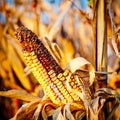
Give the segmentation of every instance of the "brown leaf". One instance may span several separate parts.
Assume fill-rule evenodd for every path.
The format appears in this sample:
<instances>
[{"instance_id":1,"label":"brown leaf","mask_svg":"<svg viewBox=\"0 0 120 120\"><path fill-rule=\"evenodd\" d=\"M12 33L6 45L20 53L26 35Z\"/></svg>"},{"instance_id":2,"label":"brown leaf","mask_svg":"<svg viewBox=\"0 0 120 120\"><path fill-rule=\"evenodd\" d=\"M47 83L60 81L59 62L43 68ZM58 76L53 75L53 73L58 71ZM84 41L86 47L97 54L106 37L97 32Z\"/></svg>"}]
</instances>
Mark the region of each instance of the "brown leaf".
<instances>
[{"instance_id":1,"label":"brown leaf","mask_svg":"<svg viewBox=\"0 0 120 120\"><path fill-rule=\"evenodd\" d=\"M53 120L66 120L64 116L63 116L61 111L62 107L60 107L56 109L53 115Z\"/></svg>"},{"instance_id":2,"label":"brown leaf","mask_svg":"<svg viewBox=\"0 0 120 120\"><path fill-rule=\"evenodd\" d=\"M36 100L36 101L31 102L27 104L22 105L22 106L17 112L15 116L11 119L9 120L34 120L33 115L35 110L40 102L40 100Z\"/></svg>"},{"instance_id":3,"label":"brown leaf","mask_svg":"<svg viewBox=\"0 0 120 120\"><path fill-rule=\"evenodd\" d=\"M86 115L87 113L87 119L90 120L99 120L99 114L104 105L104 103L107 101L104 99L100 99L102 98L98 97L94 99L89 103L88 109Z\"/></svg>"},{"instance_id":4,"label":"brown leaf","mask_svg":"<svg viewBox=\"0 0 120 120\"><path fill-rule=\"evenodd\" d=\"M65 105L63 112L64 117L67 119L71 120L75 120L75 119L71 112L70 108L70 104L69 103Z\"/></svg>"},{"instance_id":5,"label":"brown leaf","mask_svg":"<svg viewBox=\"0 0 120 120\"><path fill-rule=\"evenodd\" d=\"M15 98L29 102L29 101L42 100L40 98L32 95L24 91L20 90L10 90L8 91L0 91L0 96L9 97L11 98Z\"/></svg>"}]
</instances>

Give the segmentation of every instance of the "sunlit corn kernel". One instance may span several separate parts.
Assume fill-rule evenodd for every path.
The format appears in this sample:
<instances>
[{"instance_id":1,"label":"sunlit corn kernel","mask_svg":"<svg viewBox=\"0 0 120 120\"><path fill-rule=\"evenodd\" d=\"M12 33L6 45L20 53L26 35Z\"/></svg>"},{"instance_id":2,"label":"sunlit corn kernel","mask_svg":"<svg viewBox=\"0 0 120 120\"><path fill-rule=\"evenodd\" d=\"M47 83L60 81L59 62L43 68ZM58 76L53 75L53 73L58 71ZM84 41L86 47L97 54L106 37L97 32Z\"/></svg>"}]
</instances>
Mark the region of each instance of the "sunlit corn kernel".
<instances>
[{"instance_id":1,"label":"sunlit corn kernel","mask_svg":"<svg viewBox=\"0 0 120 120\"><path fill-rule=\"evenodd\" d=\"M73 87L73 89L78 87L75 85L71 86Z\"/></svg>"},{"instance_id":2,"label":"sunlit corn kernel","mask_svg":"<svg viewBox=\"0 0 120 120\"><path fill-rule=\"evenodd\" d=\"M39 68L43 67L44 66L40 63L37 63L37 64Z\"/></svg>"},{"instance_id":3,"label":"sunlit corn kernel","mask_svg":"<svg viewBox=\"0 0 120 120\"><path fill-rule=\"evenodd\" d=\"M74 86L74 82L71 82L70 85L73 86Z\"/></svg>"},{"instance_id":4,"label":"sunlit corn kernel","mask_svg":"<svg viewBox=\"0 0 120 120\"><path fill-rule=\"evenodd\" d=\"M48 85L49 84L43 84L42 87L46 88Z\"/></svg>"},{"instance_id":5,"label":"sunlit corn kernel","mask_svg":"<svg viewBox=\"0 0 120 120\"><path fill-rule=\"evenodd\" d=\"M33 64L31 60L26 60L28 65L31 67L32 63Z\"/></svg>"},{"instance_id":6,"label":"sunlit corn kernel","mask_svg":"<svg viewBox=\"0 0 120 120\"><path fill-rule=\"evenodd\" d=\"M32 56L35 56L35 52L31 51L33 52L30 52L31 57Z\"/></svg>"},{"instance_id":7,"label":"sunlit corn kernel","mask_svg":"<svg viewBox=\"0 0 120 120\"><path fill-rule=\"evenodd\" d=\"M33 57L32 55L32 60L37 59L38 59L36 55L34 55Z\"/></svg>"},{"instance_id":8,"label":"sunlit corn kernel","mask_svg":"<svg viewBox=\"0 0 120 120\"><path fill-rule=\"evenodd\" d=\"M57 100L53 101L53 103L61 106L62 105L60 100Z\"/></svg>"},{"instance_id":9,"label":"sunlit corn kernel","mask_svg":"<svg viewBox=\"0 0 120 120\"><path fill-rule=\"evenodd\" d=\"M33 64L31 64L30 67L33 68L36 66Z\"/></svg>"},{"instance_id":10,"label":"sunlit corn kernel","mask_svg":"<svg viewBox=\"0 0 120 120\"><path fill-rule=\"evenodd\" d=\"M28 57L30 54L29 53L24 51L24 53L23 51L24 56Z\"/></svg>"},{"instance_id":11,"label":"sunlit corn kernel","mask_svg":"<svg viewBox=\"0 0 120 120\"><path fill-rule=\"evenodd\" d=\"M51 99L56 99L57 97L57 96L52 90L48 90L50 91L47 91L49 97L53 98Z\"/></svg>"},{"instance_id":12,"label":"sunlit corn kernel","mask_svg":"<svg viewBox=\"0 0 120 120\"><path fill-rule=\"evenodd\" d=\"M61 81L65 81L65 77L61 77L60 79Z\"/></svg>"},{"instance_id":13,"label":"sunlit corn kernel","mask_svg":"<svg viewBox=\"0 0 120 120\"><path fill-rule=\"evenodd\" d=\"M27 56L27 58L26 59L31 61L31 56Z\"/></svg>"},{"instance_id":14,"label":"sunlit corn kernel","mask_svg":"<svg viewBox=\"0 0 120 120\"><path fill-rule=\"evenodd\" d=\"M42 65L40 68L43 72L44 73L47 71L45 69Z\"/></svg>"},{"instance_id":15,"label":"sunlit corn kernel","mask_svg":"<svg viewBox=\"0 0 120 120\"><path fill-rule=\"evenodd\" d=\"M67 96L65 95L69 95L68 91L65 89L62 91L63 95Z\"/></svg>"},{"instance_id":16,"label":"sunlit corn kernel","mask_svg":"<svg viewBox=\"0 0 120 120\"><path fill-rule=\"evenodd\" d=\"M58 74L57 78L61 78L62 77L62 73Z\"/></svg>"},{"instance_id":17,"label":"sunlit corn kernel","mask_svg":"<svg viewBox=\"0 0 120 120\"><path fill-rule=\"evenodd\" d=\"M64 89L60 89L62 94L64 95L68 93L67 92L65 88Z\"/></svg>"},{"instance_id":18,"label":"sunlit corn kernel","mask_svg":"<svg viewBox=\"0 0 120 120\"><path fill-rule=\"evenodd\" d=\"M56 100L57 96L54 95L54 92L52 95L51 91L48 95L50 98L51 99L54 101Z\"/></svg>"},{"instance_id":19,"label":"sunlit corn kernel","mask_svg":"<svg viewBox=\"0 0 120 120\"><path fill-rule=\"evenodd\" d=\"M64 104L68 102L66 101L68 100L64 99L60 101Z\"/></svg>"},{"instance_id":20,"label":"sunlit corn kernel","mask_svg":"<svg viewBox=\"0 0 120 120\"><path fill-rule=\"evenodd\" d=\"M36 67L32 67L31 70L33 71L37 71L37 68Z\"/></svg>"},{"instance_id":21,"label":"sunlit corn kernel","mask_svg":"<svg viewBox=\"0 0 120 120\"><path fill-rule=\"evenodd\" d=\"M56 98L58 97L51 95L49 96L52 101L55 102L56 102Z\"/></svg>"},{"instance_id":22,"label":"sunlit corn kernel","mask_svg":"<svg viewBox=\"0 0 120 120\"><path fill-rule=\"evenodd\" d=\"M48 92L52 90L51 89L48 85L46 88L46 89Z\"/></svg>"},{"instance_id":23,"label":"sunlit corn kernel","mask_svg":"<svg viewBox=\"0 0 120 120\"><path fill-rule=\"evenodd\" d=\"M49 76L52 78L56 77L56 74L54 73Z\"/></svg>"},{"instance_id":24,"label":"sunlit corn kernel","mask_svg":"<svg viewBox=\"0 0 120 120\"><path fill-rule=\"evenodd\" d=\"M31 60L33 61L33 63L37 64L38 60L36 59Z\"/></svg>"},{"instance_id":25,"label":"sunlit corn kernel","mask_svg":"<svg viewBox=\"0 0 120 120\"><path fill-rule=\"evenodd\" d=\"M47 71L42 67L39 68L39 69L42 74Z\"/></svg>"},{"instance_id":26,"label":"sunlit corn kernel","mask_svg":"<svg viewBox=\"0 0 120 120\"><path fill-rule=\"evenodd\" d=\"M51 80L55 82L53 83L58 83L60 81L56 78L58 77L50 78L53 79Z\"/></svg>"},{"instance_id":27,"label":"sunlit corn kernel","mask_svg":"<svg viewBox=\"0 0 120 120\"><path fill-rule=\"evenodd\" d=\"M76 99L74 98L79 99L79 96L76 94L72 92L70 93L73 98Z\"/></svg>"},{"instance_id":28,"label":"sunlit corn kernel","mask_svg":"<svg viewBox=\"0 0 120 120\"><path fill-rule=\"evenodd\" d=\"M80 99L77 95L75 98L74 96L74 101L76 101Z\"/></svg>"},{"instance_id":29,"label":"sunlit corn kernel","mask_svg":"<svg viewBox=\"0 0 120 120\"><path fill-rule=\"evenodd\" d=\"M60 89L64 86L62 84L57 87Z\"/></svg>"},{"instance_id":30,"label":"sunlit corn kernel","mask_svg":"<svg viewBox=\"0 0 120 120\"><path fill-rule=\"evenodd\" d=\"M60 89L60 86L59 88L61 92L66 91L66 90L63 85Z\"/></svg>"},{"instance_id":31,"label":"sunlit corn kernel","mask_svg":"<svg viewBox=\"0 0 120 120\"><path fill-rule=\"evenodd\" d=\"M43 76L49 78L48 74L46 73L48 72L44 72Z\"/></svg>"},{"instance_id":32,"label":"sunlit corn kernel","mask_svg":"<svg viewBox=\"0 0 120 120\"><path fill-rule=\"evenodd\" d=\"M63 74L65 77L68 76L69 72L69 70L65 70L65 72Z\"/></svg>"},{"instance_id":33,"label":"sunlit corn kernel","mask_svg":"<svg viewBox=\"0 0 120 120\"><path fill-rule=\"evenodd\" d=\"M59 86L62 84L60 80L58 83L55 83Z\"/></svg>"},{"instance_id":34,"label":"sunlit corn kernel","mask_svg":"<svg viewBox=\"0 0 120 120\"><path fill-rule=\"evenodd\" d=\"M42 65L39 60L38 62L38 60L39 59L36 59L32 61L37 65L41 64Z\"/></svg>"},{"instance_id":35,"label":"sunlit corn kernel","mask_svg":"<svg viewBox=\"0 0 120 120\"><path fill-rule=\"evenodd\" d=\"M54 72L54 70L51 70L47 73L50 75L52 75Z\"/></svg>"}]
</instances>

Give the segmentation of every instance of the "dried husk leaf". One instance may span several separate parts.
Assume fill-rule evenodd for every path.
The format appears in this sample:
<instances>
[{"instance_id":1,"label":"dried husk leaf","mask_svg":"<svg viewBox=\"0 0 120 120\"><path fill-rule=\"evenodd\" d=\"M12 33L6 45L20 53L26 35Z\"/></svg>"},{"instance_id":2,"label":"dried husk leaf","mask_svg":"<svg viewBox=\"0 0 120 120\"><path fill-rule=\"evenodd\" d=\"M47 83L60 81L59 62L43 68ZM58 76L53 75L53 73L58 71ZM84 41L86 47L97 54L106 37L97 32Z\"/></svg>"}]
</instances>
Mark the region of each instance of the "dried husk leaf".
<instances>
[{"instance_id":1,"label":"dried husk leaf","mask_svg":"<svg viewBox=\"0 0 120 120\"><path fill-rule=\"evenodd\" d=\"M71 120L75 120L75 119L71 112L70 107L70 103L67 103L64 107L63 114L65 118Z\"/></svg>"},{"instance_id":2,"label":"dried husk leaf","mask_svg":"<svg viewBox=\"0 0 120 120\"><path fill-rule=\"evenodd\" d=\"M33 115L35 110L40 102L40 100L36 100L38 101L34 101L27 104L22 105L22 107L17 111L16 115L12 118L9 120L34 120Z\"/></svg>"},{"instance_id":3,"label":"dried husk leaf","mask_svg":"<svg viewBox=\"0 0 120 120\"><path fill-rule=\"evenodd\" d=\"M120 39L116 37L113 37L112 40L112 44L115 51L117 57L120 58L120 52L118 47L117 46L117 42L116 44L115 39L118 39L120 44Z\"/></svg>"},{"instance_id":4,"label":"dried husk leaf","mask_svg":"<svg viewBox=\"0 0 120 120\"><path fill-rule=\"evenodd\" d=\"M109 106L111 111L110 111L108 115L107 120L111 120L114 116L115 120L116 118L119 119L120 117L120 116L115 114L118 112L120 104L120 95L114 90L107 88L100 88L97 92L96 90L95 96L99 96L102 98L100 99L105 99L105 103L107 103L108 102L112 102L112 105L111 103L112 106ZM105 105L104 103L104 108L105 106Z\"/></svg>"},{"instance_id":5,"label":"dried husk leaf","mask_svg":"<svg viewBox=\"0 0 120 120\"><path fill-rule=\"evenodd\" d=\"M82 120L85 115L85 112L81 111L77 111L74 116L75 116L75 120Z\"/></svg>"},{"instance_id":6,"label":"dried husk leaf","mask_svg":"<svg viewBox=\"0 0 120 120\"><path fill-rule=\"evenodd\" d=\"M119 115L120 111L120 103L116 111L115 112L114 116L116 120L119 120L120 118L120 113Z\"/></svg>"},{"instance_id":7,"label":"dried husk leaf","mask_svg":"<svg viewBox=\"0 0 120 120\"><path fill-rule=\"evenodd\" d=\"M42 117L44 120L48 119L50 115L52 116L53 114L53 112L50 113L52 114L48 113L52 110L54 110L56 108L54 104L52 103L50 102L52 101L46 101L43 105L42 103L43 107L41 112L42 116Z\"/></svg>"},{"instance_id":8,"label":"dried husk leaf","mask_svg":"<svg viewBox=\"0 0 120 120\"><path fill-rule=\"evenodd\" d=\"M87 120L100 120L99 115L99 114L103 107L105 102L107 101L104 99L100 99L102 98L98 97L94 99L89 103L88 109L86 115L87 113Z\"/></svg>"},{"instance_id":9,"label":"dried husk leaf","mask_svg":"<svg viewBox=\"0 0 120 120\"><path fill-rule=\"evenodd\" d=\"M88 65L89 73L90 77L89 75L90 79L89 82L90 80L90 85L92 85L94 81L95 76L95 72L94 68L90 62L85 59L81 57L76 57L78 58L75 58L69 62L68 66L67 64L67 69L71 69L69 70L73 73L79 69L83 66Z\"/></svg>"},{"instance_id":10,"label":"dried husk leaf","mask_svg":"<svg viewBox=\"0 0 120 120\"><path fill-rule=\"evenodd\" d=\"M62 109L62 107L60 107L56 109L54 114L53 115L53 120L66 120L64 116L63 116L61 111Z\"/></svg>"}]
</instances>

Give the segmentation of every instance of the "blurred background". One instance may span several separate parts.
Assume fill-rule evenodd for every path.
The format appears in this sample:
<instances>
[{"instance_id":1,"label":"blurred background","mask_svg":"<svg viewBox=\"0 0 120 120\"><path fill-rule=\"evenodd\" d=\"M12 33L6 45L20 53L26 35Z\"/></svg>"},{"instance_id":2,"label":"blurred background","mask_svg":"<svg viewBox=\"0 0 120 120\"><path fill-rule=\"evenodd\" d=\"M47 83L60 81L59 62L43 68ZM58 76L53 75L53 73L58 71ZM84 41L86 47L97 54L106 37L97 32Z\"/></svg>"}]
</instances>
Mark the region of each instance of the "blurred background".
<instances>
[{"instance_id":1,"label":"blurred background","mask_svg":"<svg viewBox=\"0 0 120 120\"><path fill-rule=\"evenodd\" d=\"M69 0L0 0L0 91L4 91L14 89L24 90L36 96L40 95L40 86L29 69L26 65L25 61L22 54L22 50L19 44L14 35L15 33L15 29L20 26L23 25L27 27L36 33L43 42L45 42L43 37L48 36L48 37L52 43L54 42L58 44L64 54L65 58L63 65L63 68L65 68L65 65L70 62L73 58L80 56L85 58L93 64L93 28L92 24L93 22L94 10L91 4L91 0L73 0L75 1ZM111 21L109 15L109 11L107 16L108 20L108 25L107 23L108 31L108 71L111 72L115 72L109 78L108 82L108 86L116 90L120 93L120 61L115 52L113 46L111 42L112 36L112 32ZM17 99L13 99L2 97L0 97L0 120L7 120L12 117L13 117L16 112L23 103L23 102ZM119 31L120 21L120 0L113 0L112 5L114 16L114 23L116 27ZM120 52L120 41L118 35L116 42ZM73 2L71 7L67 6L68 2Z\"/></svg>"}]
</instances>

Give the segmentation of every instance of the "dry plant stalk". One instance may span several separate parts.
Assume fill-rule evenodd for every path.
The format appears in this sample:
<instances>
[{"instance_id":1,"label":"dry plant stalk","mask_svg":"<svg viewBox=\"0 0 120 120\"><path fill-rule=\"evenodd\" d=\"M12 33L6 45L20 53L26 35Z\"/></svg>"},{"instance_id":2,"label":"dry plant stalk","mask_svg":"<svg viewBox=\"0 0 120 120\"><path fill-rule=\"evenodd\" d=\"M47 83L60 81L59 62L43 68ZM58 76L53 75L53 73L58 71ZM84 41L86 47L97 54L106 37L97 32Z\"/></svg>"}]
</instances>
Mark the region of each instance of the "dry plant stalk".
<instances>
[{"instance_id":1,"label":"dry plant stalk","mask_svg":"<svg viewBox=\"0 0 120 120\"><path fill-rule=\"evenodd\" d=\"M81 104L80 106L83 110L82 102L81 98L77 95L71 91L69 91L66 85L67 77L69 77L69 75L70 71L66 70L64 71L58 64L52 56L47 49L34 33L30 30L23 26L19 28L18 27L16 34L17 39L20 40L21 45L23 49L23 53L26 60L27 65L30 67L34 75L37 79L47 94L50 99L51 99L53 103L59 106L69 102L74 102L76 101ZM72 78L69 82L70 86L75 90L80 91L80 87L73 77Z\"/></svg>"}]
</instances>

